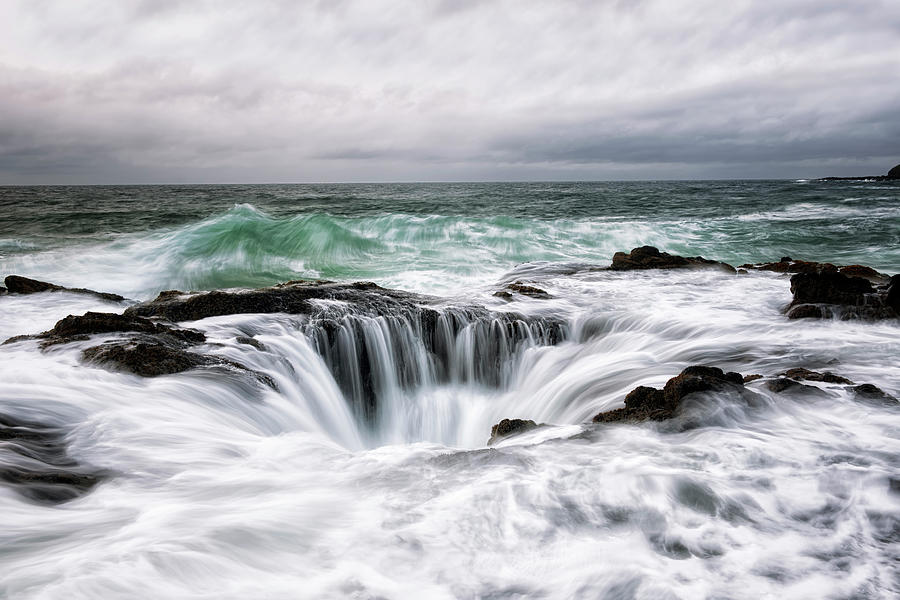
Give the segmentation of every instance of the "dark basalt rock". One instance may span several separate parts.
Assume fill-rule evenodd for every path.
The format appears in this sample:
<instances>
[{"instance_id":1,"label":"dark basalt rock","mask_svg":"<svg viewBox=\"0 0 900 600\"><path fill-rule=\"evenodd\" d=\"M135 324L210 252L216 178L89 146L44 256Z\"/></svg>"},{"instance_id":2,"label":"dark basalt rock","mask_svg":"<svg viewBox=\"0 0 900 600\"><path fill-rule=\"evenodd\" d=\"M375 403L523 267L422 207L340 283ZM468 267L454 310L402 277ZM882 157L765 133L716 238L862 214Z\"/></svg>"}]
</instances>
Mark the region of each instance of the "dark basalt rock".
<instances>
[{"instance_id":1,"label":"dark basalt rock","mask_svg":"<svg viewBox=\"0 0 900 600\"><path fill-rule=\"evenodd\" d=\"M844 319L883 319L897 317L899 313L892 304L900 292L896 291L896 276L890 279L887 285L875 286L869 279L847 276L839 271L825 271L795 274L791 278L791 288L793 299L787 310L787 316L792 319L814 317L826 318L837 315Z\"/></svg>"},{"instance_id":2,"label":"dark basalt rock","mask_svg":"<svg viewBox=\"0 0 900 600\"><path fill-rule=\"evenodd\" d=\"M890 277L868 266L854 264L840 267L838 268L838 272L849 277L857 277L869 280L875 283L885 283Z\"/></svg>"},{"instance_id":3,"label":"dark basalt rock","mask_svg":"<svg viewBox=\"0 0 900 600\"><path fill-rule=\"evenodd\" d=\"M780 377L765 382L764 385L769 391L776 393L783 393L785 392L815 394L824 395L823 391L816 387L800 383L796 380L784 377Z\"/></svg>"},{"instance_id":4,"label":"dark basalt rock","mask_svg":"<svg viewBox=\"0 0 900 600\"><path fill-rule=\"evenodd\" d=\"M852 385L852 381L846 378L830 372L821 373L804 368L792 368L778 375L781 377L787 377L796 380L804 380L829 383Z\"/></svg>"},{"instance_id":5,"label":"dark basalt rock","mask_svg":"<svg viewBox=\"0 0 900 600\"><path fill-rule=\"evenodd\" d=\"M890 404L892 405L900 403L900 400L888 394L873 384L863 384L852 387L852 390L858 397L865 400L874 401L885 404Z\"/></svg>"},{"instance_id":6,"label":"dark basalt rock","mask_svg":"<svg viewBox=\"0 0 900 600\"><path fill-rule=\"evenodd\" d=\"M534 420L512 419L503 419L492 427L491 432L491 436L487 443L490 446L499 441L508 437L527 432L540 426Z\"/></svg>"},{"instance_id":7,"label":"dark basalt rock","mask_svg":"<svg viewBox=\"0 0 900 600\"><path fill-rule=\"evenodd\" d=\"M286 283L267 288L233 291L215 291L196 293L185 293L171 290L162 293L154 300L130 307L124 312L126 316L160 317L175 322L232 314L269 313L309 314L315 311L313 300L336 300L350 303L361 309L370 309L372 313L388 314L401 307L438 302L437 298L384 288L370 282L343 284L328 282L300 282Z\"/></svg>"},{"instance_id":8,"label":"dark basalt rock","mask_svg":"<svg viewBox=\"0 0 900 600\"><path fill-rule=\"evenodd\" d=\"M69 315L57 322L52 329L33 336L16 336L5 341L4 344L20 341L24 339L42 339L41 347L45 348L55 345L86 339L93 334L130 332L160 335L186 343L194 344L203 342L206 338L202 332L192 329L170 327L144 318L111 313L88 312L83 315Z\"/></svg>"},{"instance_id":9,"label":"dark basalt rock","mask_svg":"<svg viewBox=\"0 0 900 600\"><path fill-rule=\"evenodd\" d=\"M690 366L685 369L677 376L669 380L664 387L663 392L666 401L670 404L677 404L687 395L695 392L719 389L728 384L739 387L743 387L743 378L739 373L733 372L724 373L720 368L705 366Z\"/></svg>"},{"instance_id":10,"label":"dark basalt rock","mask_svg":"<svg viewBox=\"0 0 900 600\"><path fill-rule=\"evenodd\" d=\"M246 336L239 336L235 338L238 343L249 345L257 349L262 351L266 350L266 346L263 343L252 337Z\"/></svg>"},{"instance_id":11,"label":"dark basalt rock","mask_svg":"<svg viewBox=\"0 0 900 600\"><path fill-rule=\"evenodd\" d=\"M744 264L738 268L760 270L782 273L839 273L851 277L859 277L877 284L886 284L891 277L870 267L862 265L856 265L838 266L831 263L823 263L811 261L794 260L786 256L781 258L779 262L774 262L755 264Z\"/></svg>"},{"instance_id":12,"label":"dark basalt rock","mask_svg":"<svg viewBox=\"0 0 900 600\"><path fill-rule=\"evenodd\" d=\"M123 302L125 298L117 294L108 293L82 288L69 288L50 283L32 279L16 275L10 275L6 277L4 282L9 293L20 294L31 294L50 291L64 291L77 294L90 295L112 302Z\"/></svg>"},{"instance_id":13,"label":"dark basalt rock","mask_svg":"<svg viewBox=\"0 0 900 600\"><path fill-rule=\"evenodd\" d=\"M692 393L726 389L742 389L744 385L743 376L734 372L725 372L718 368L706 366L690 366L683 370L679 375L668 380L663 390L642 386L634 389L625 397L625 407L600 413L593 418L593 422L629 422L662 421L673 417L683 399Z\"/></svg>"},{"instance_id":14,"label":"dark basalt rock","mask_svg":"<svg viewBox=\"0 0 900 600\"><path fill-rule=\"evenodd\" d=\"M900 314L900 273L891 278L885 297L885 303L898 314Z\"/></svg>"},{"instance_id":15,"label":"dark basalt rock","mask_svg":"<svg viewBox=\"0 0 900 600\"><path fill-rule=\"evenodd\" d=\"M8 292L7 288L0 286L0 296L6 295Z\"/></svg>"},{"instance_id":16,"label":"dark basalt rock","mask_svg":"<svg viewBox=\"0 0 900 600\"><path fill-rule=\"evenodd\" d=\"M90 491L100 482L110 475L106 472L81 465L68 456L64 431L56 427L23 420L0 413L0 480L22 495L38 503L57 504L74 499Z\"/></svg>"},{"instance_id":17,"label":"dark basalt rock","mask_svg":"<svg viewBox=\"0 0 900 600\"><path fill-rule=\"evenodd\" d=\"M661 252L657 248L650 246L643 246L638 248L634 248L630 253L618 252L614 254L609 270L618 271L658 269L705 268L711 267L722 269L736 274L736 269L729 264L700 257L684 257Z\"/></svg>"},{"instance_id":18,"label":"dark basalt rock","mask_svg":"<svg viewBox=\"0 0 900 600\"><path fill-rule=\"evenodd\" d=\"M900 164L898 164L898 165L889 170L887 177L890 179L900 179Z\"/></svg>"},{"instance_id":19,"label":"dark basalt rock","mask_svg":"<svg viewBox=\"0 0 900 600\"><path fill-rule=\"evenodd\" d=\"M526 296L539 299L549 299L553 297L550 294L541 288L525 284L520 281L506 285L505 289L494 293L493 295L508 300L512 299L512 292Z\"/></svg>"},{"instance_id":20,"label":"dark basalt rock","mask_svg":"<svg viewBox=\"0 0 900 600\"><path fill-rule=\"evenodd\" d=\"M794 275L791 279L791 291L794 295L793 304L814 303L838 304L855 305L861 303L865 294L870 294L874 292L874 288L871 282L865 279L857 277L849 277L836 272L821 272L817 273L802 273Z\"/></svg>"},{"instance_id":21,"label":"dark basalt rock","mask_svg":"<svg viewBox=\"0 0 900 600\"><path fill-rule=\"evenodd\" d=\"M275 382L266 375L248 369L240 364L217 357L198 354L187 349L192 346L203 342L207 339L202 332L192 329L174 327L155 322L142 317L112 313L87 312L83 315L70 315L58 321L51 330L32 336L16 336L5 341L4 344L29 339L41 339L40 348L45 349L55 345L87 340L93 334L127 333L126 338L111 341L88 348L82 352L82 357L87 363L108 367L146 377L177 373L203 366L225 366L248 372L265 385L275 388Z\"/></svg>"},{"instance_id":22,"label":"dark basalt rock","mask_svg":"<svg viewBox=\"0 0 900 600\"><path fill-rule=\"evenodd\" d=\"M161 375L179 373L193 368L223 363L211 357L195 353L148 338L144 341L133 339L106 343L83 350L82 355L85 362L113 367L123 371L146 377L153 377Z\"/></svg>"},{"instance_id":23,"label":"dark basalt rock","mask_svg":"<svg viewBox=\"0 0 900 600\"><path fill-rule=\"evenodd\" d=\"M86 362L145 377L154 377L182 372L201 367L221 367L230 368L252 375L258 382L277 390L277 386L270 376L250 369L233 361L214 356L198 354L185 349L186 344L179 340L157 336L144 336L109 342L85 349L82 353L82 357Z\"/></svg>"}]
</instances>

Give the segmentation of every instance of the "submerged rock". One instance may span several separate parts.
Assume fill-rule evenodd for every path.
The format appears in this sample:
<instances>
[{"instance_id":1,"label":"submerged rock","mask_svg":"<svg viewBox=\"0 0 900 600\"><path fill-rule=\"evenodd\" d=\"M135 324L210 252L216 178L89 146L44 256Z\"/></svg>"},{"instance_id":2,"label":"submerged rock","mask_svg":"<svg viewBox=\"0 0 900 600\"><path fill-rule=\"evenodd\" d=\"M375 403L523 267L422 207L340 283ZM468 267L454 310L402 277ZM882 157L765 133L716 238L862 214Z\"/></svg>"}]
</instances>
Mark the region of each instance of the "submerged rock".
<instances>
[{"instance_id":1,"label":"submerged rock","mask_svg":"<svg viewBox=\"0 0 900 600\"><path fill-rule=\"evenodd\" d=\"M679 375L668 380L663 390L642 386L634 389L625 397L625 407L599 413L593 418L593 422L629 422L660 421L673 417L683 399L692 393L726 389L741 389L744 385L743 376L734 372L725 372L719 368L699 365L685 368Z\"/></svg>"},{"instance_id":2,"label":"submerged rock","mask_svg":"<svg viewBox=\"0 0 900 600\"><path fill-rule=\"evenodd\" d=\"M106 472L80 464L68 456L64 431L57 427L23 420L0 413L0 480L20 494L39 503L55 504L68 501L87 493L108 476Z\"/></svg>"},{"instance_id":3,"label":"submerged rock","mask_svg":"<svg viewBox=\"0 0 900 600\"><path fill-rule=\"evenodd\" d=\"M793 393L813 394L821 396L828 395L825 391L818 387L801 383L803 381L819 382L840 385L854 394L858 399L871 401L875 401L881 404L897 404L898 400L873 384L864 384L856 385L852 380L831 372L818 372L801 367L789 369L763 382L763 386L771 392L780 393L788 392Z\"/></svg>"},{"instance_id":4,"label":"submerged rock","mask_svg":"<svg viewBox=\"0 0 900 600\"><path fill-rule=\"evenodd\" d=\"M838 271L824 271L794 274L791 278L791 289L793 299L787 310L787 318L827 318L838 316L843 319L884 319L897 317L900 313L894 305L900 293L897 289L900 282L896 276L890 279L888 284L876 286L869 279L846 275Z\"/></svg>"},{"instance_id":5,"label":"submerged rock","mask_svg":"<svg viewBox=\"0 0 900 600\"><path fill-rule=\"evenodd\" d=\"M784 393L784 392L813 394L820 395L824 395L823 391L816 387L800 383L793 379L785 377L779 377L774 379L769 380L764 383L765 388L774 393Z\"/></svg>"},{"instance_id":6,"label":"submerged rock","mask_svg":"<svg viewBox=\"0 0 900 600\"><path fill-rule=\"evenodd\" d=\"M792 368L780 374L781 377L787 377L796 380L804 380L829 383L844 384L854 384L851 380L827 371L823 373L813 371L802 367L800 368Z\"/></svg>"},{"instance_id":7,"label":"submerged rock","mask_svg":"<svg viewBox=\"0 0 900 600\"><path fill-rule=\"evenodd\" d=\"M261 351L265 351L267 349L265 345L261 342L253 337L247 336L238 336L234 339L239 343L249 345Z\"/></svg>"},{"instance_id":8,"label":"submerged rock","mask_svg":"<svg viewBox=\"0 0 900 600\"><path fill-rule=\"evenodd\" d=\"M508 300L512 299L512 293L515 293L526 296L539 299L549 299L553 297L550 294L541 288L525 284L520 281L506 285L504 289L496 292L492 295Z\"/></svg>"},{"instance_id":9,"label":"submerged rock","mask_svg":"<svg viewBox=\"0 0 900 600\"><path fill-rule=\"evenodd\" d=\"M881 403L894 405L900 403L900 400L888 394L878 387L872 384L863 384L852 387L852 390L858 397L864 400L875 401Z\"/></svg>"},{"instance_id":10,"label":"submerged rock","mask_svg":"<svg viewBox=\"0 0 900 600\"><path fill-rule=\"evenodd\" d=\"M62 291L85 295L91 295L112 302L121 302L125 300L123 296L116 294L101 292L84 288L70 288L50 283L32 279L16 275L9 275L4 280L8 293L21 294L31 294L50 291Z\"/></svg>"},{"instance_id":11,"label":"submerged rock","mask_svg":"<svg viewBox=\"0 0 900 600\"><path fill-rule=\"evenodd\" d=\"M704 268L719 268L735 274L735 268L729 264L700 257L684 257L663 252L652 246L643 246L634 249L629 253L619 252L615 253L609 270L618 271L655 269Z\"/></svg>"},{"instance_id":12,"label":"submerged rock","mask_svg":"<svg viewBox=\"0 0 900 600\"><path fill-rule=\"evenodd\" d=\"M499 441L508 437L521 434L541 426L532 420L514 419L503 419L492 427L491 432L491 436L487 443L490 446Z\"/></svg>"}]
</instances>

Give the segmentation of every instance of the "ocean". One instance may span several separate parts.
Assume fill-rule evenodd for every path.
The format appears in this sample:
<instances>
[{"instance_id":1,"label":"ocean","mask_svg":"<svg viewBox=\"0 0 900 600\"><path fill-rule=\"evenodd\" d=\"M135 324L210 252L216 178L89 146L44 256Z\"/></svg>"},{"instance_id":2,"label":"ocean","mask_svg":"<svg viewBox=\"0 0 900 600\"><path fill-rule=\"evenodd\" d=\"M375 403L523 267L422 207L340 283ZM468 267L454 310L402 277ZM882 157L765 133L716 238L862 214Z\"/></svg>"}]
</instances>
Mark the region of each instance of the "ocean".
<instances>
[{"instance_id":1,"label":"ocean","mask_svg":"<svg viewBox=\"0 0 900 600\"><path fill-rule=\"evenodd\" d=\"M405 310L358 306L341 299L314 301L322 319L286 312L223 314L178 323L206 336L193 350L211 361L183 372L145 377L89 363L81 352L122 333L96 334L49 346L28 337L0 346L0 419L47 426L70 464L99 473L97 484L61 501L35 494L19 470L41 469L42 450L23 451L7 427L0 440L0 596L12 598L341 598L880 599L900 596L900 410L896 403L864 401L845 384L813 381L799 391L775 392L764 384L790 368L828 371L900 398L898 320L787 319L791 274L751 270L606 270L614 253L649 244L669 253L742 265L792 258L900 272L900 185L895 181L754 181L100 186L0 187L0 276L16 274L64 286L120 294L122 303L65 291L0 295L0 340L47 331L69 314L122 312L167 290L201 291L264 287L295 280L361 281L408 292L437 316L440 344ZM692 364L764 376L746 385L752 399L714 391L688 416L673 421L593 424L593 415L620 407L630 389L661 386ZM545 425L487 446L492 427L506 417ZM494 295L517 282L541 289L542 294Z\"/></svg>"}]
</instances>

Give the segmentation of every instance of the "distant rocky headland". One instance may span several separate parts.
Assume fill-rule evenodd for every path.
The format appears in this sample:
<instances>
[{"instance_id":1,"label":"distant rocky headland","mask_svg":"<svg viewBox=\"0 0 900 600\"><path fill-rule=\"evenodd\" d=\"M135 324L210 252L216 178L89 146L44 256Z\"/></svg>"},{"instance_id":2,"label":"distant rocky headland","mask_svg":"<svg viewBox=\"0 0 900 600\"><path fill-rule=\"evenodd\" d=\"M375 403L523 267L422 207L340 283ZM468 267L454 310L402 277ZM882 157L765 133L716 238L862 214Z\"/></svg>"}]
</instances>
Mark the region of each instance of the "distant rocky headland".
<instances>
[{"instance_id":1,"label":"distant rocky headland","mask_svg":"<svg viewBox=\"0 0 900 600\"><path fill-rule=\"evenodd\" d=\"M900 164L899 164L890 169L887 175L860 176L850 177L827 177L821 178L821 180L838 181L859 181L866 180L875 181L900 180Z\"/></svg>"}]
</instances>

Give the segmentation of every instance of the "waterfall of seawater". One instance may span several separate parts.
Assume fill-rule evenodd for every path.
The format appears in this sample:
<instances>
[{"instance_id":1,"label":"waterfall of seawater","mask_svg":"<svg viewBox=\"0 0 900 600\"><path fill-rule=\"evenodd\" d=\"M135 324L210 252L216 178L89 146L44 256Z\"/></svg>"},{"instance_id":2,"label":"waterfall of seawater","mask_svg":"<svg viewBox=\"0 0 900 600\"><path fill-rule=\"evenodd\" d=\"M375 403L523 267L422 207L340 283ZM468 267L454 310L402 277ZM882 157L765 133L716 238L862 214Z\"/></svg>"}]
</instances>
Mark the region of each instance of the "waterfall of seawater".
<instances>
[{"instance_id":1,"label":"waterfall of seawater","mask_svg":"<svg viewBox=\"0 0 900 600\"><path fill-rule=\"evenodd\" d=\"M504 393L517 385L529 355L565 340L569 328L562 321L475 309L455 308L412 310L384 316L368 316L336 303L314 319L298 318L280 323L268 316L219 318L207 335L218 336L224 355L274 378L281 393L300 403L314 417L325 434L350 447L429 441L455 446L482 446L490 429L490 418L504 408L501 404ZM239 336L253 335L261 348L234 341Z\"/></svg>"}]
</instances>

